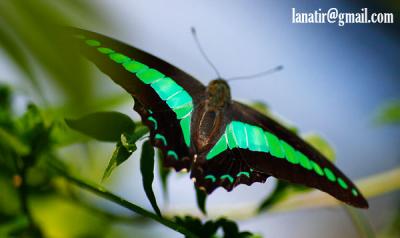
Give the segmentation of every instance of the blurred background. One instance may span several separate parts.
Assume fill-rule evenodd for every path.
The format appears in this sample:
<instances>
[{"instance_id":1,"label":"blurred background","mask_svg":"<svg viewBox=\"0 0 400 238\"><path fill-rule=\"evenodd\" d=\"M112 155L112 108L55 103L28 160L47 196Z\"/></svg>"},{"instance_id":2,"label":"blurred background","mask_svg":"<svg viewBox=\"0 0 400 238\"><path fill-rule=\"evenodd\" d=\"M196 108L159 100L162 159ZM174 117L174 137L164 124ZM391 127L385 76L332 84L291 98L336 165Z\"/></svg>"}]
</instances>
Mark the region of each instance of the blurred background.
<instances>
[{"instance_id":1,"label":"blurred background","mask_svg":"<svg viewBox=\"0 0 400 238\"><path fill-rule=\"evenodd\" d=\"M233 96L236 100L265 102L272 112L298 128L301 133L315 132L324 137L335 150L337 166L354 181L393 169L400 166L400 124L382 120L381 111L399 101L400 89L400 6L397 1L316 1L247 1L141 0L57 1L36 1L1 1L0 6L0 83L9 85L13 92L13 111L17 117L23 114L29 101L33 102L54 118L75 118L90 112L105 110L121 111L137 120L139 116L132 110L133 102L125 92L88 63L69 50L70 43L62 38L55 26L71 25L108 35L153 54L187 72L206 84L217 76L199 52L190 33L190 27L195 27L203 47L224 78L252 74L280 65L284 66L283 71L257 79L234 81L230 84ZM248 230L266 237L359 237L357 230L345 210L341 207L301 209L282 212L266 212L248 219L241 219L247 208L259 203L271 192L276 181L270 178L265 184L255 184L251 187L241 186L229 193L220 188L207 198L207 208L211 214L229 214L238 221L241 230ZM33 214L44 233L54 237L181 237L181 235L159 224L140 219L130 220L131 212L85 192L79 192L86 201L119 217L103 217L64 198L37 194L29 201ZM86 141L56 148L58 155L78 174L98 183L113 151L114 144ZM395 24L350 24L340 27L336 24L292 24L291 13L294 7L300 12L312 12L318 8L326 9L336 7L342 12L359 12L362 7L368 7L370 12L393 12ZM138 157L140 153L136 152L131 159L122 164L103 185L116 194L143 207L151 209L142 188ZM195 193L189 175L172 173L168 181L170 198L163 202L163 193L158 177L153 185L160 207L167 212L197 213ZM370 208L362 212L377 237L391 237L393 220L399 217L400 193L396 191L369 199ZM4 209L0 220L7 224L14 210L4 204L12 198L0 191L0 209ZM0 170L3 185L10 181L6 171ZM232 207L244 208L228 213Z\"/></svg>"}]
</instances>

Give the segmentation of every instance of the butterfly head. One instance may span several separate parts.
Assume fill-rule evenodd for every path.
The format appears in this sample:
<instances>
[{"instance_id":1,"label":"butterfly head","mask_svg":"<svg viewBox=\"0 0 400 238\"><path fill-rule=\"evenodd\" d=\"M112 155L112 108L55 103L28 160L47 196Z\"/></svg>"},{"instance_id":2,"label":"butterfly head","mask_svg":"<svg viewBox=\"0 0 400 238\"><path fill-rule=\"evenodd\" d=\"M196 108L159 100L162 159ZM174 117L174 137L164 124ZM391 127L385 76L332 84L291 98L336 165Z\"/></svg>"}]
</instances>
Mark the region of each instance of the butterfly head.
<instances>
[{"instance_id":1,"label":"butterfly head","mask_svg":"<svg viewBox=\"0 0 400 238\"><path fill-rule=\"evenodd\" d=\"M215 79L210 82L207 87L206 93L207 97L207 107L213 109L217 110L222 108L227 104L231 102L231 97L230 88L228 84L225 80L221 79Z\"/></svg>"}]
</instances>

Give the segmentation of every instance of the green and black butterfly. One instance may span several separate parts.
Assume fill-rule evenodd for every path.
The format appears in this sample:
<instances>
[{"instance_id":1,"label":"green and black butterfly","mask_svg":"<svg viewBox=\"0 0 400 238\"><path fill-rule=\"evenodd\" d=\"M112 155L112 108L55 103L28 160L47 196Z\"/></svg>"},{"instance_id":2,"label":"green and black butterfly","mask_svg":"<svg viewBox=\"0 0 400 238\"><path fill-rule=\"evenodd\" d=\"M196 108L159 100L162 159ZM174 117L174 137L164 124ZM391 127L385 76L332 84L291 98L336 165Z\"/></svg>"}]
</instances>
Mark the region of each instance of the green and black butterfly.
<instances>
[{"instance_id":1,"label":"green and black butterfly","mask_svg":"<svg viewBox=\"0 0 400 238\"><path fill-rule=\"evenodd\" d=\"M264 182L270 176L319 189L330 194L340 200L356 207L368 208L368 203L352 182L319 152L295 134L270 118L241 103L232 100L229 86L226 81L220 78L213 80L206 86L188 74L166 62L145 52L111 38L95 33L83 30L74 29L73 33L83 54L114 81L131 94L135 101L134 109L139 113L144 124L149 127L151 142L163 152L164 164L177 170L191 170L191 177L198 188L210 193L220 186L229 191L240 184L250 185L255 182Z\"/></svg>"}]
</instances>

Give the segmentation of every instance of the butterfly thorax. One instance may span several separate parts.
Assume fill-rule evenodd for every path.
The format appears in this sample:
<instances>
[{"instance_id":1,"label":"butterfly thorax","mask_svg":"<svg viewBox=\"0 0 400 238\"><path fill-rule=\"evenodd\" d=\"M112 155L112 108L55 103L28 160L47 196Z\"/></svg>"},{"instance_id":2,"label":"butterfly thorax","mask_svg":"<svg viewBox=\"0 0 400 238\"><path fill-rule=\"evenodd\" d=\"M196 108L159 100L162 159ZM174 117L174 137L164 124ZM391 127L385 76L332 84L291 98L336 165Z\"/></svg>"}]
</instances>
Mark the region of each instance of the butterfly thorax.
<instances>
[{"instance_id":1,"label":"butterfly thorax","mask_svg":"<svg viewBox=\"0 0 400 238\"><path fill-rule=\"evenodd\" d=\"M196 153L200 154L205 151L209 150L210 148L215 142L214 140L220 136L221 132L221 128L224 128L225 116L227 109L231 103L231 97L230 90L229 86L225 80L220 79L216 79L211 81L207 87L206 92L206 98L204 102L200 104L195 113L193 125L195 126L194 133Z\"/></svg>"},{"instance_id":2,"label":"butterfly thorax","mask_svg":"<svg viewBox=\"0 0 400 238\"><path fill-rule=\"evenodd\" d=\"M225 80L221 79L215 79L210 82L207 87L206 92L206 104L207 110L213 111L217 111L222 109L224 107L231 102L231 95L229 86Z\"/></svg>"}]
</instances>

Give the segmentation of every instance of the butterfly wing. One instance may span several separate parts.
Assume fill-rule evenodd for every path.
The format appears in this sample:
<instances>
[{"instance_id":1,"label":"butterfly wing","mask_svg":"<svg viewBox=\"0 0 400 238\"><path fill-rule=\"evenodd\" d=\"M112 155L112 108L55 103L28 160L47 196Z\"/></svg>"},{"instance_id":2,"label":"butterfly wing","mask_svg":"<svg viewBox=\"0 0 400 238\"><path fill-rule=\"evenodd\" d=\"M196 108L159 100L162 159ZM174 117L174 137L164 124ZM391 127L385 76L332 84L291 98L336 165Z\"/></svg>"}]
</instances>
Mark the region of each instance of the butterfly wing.
<instances>
[{"instance_id":1,"label":"butterfly wing","mask_svg":"<svg viewBox=\"0 0 400 238\"><path fill-rule=\"evenodd\" d=\"M139 113L144 124L150 128L150 137L153 144L161 149L165 158L163 163L167 166L173 167L177 170L185 169L189 169L191 164L190 148L191 140L190 136L191 126L191 116L195 107L204 96L205 87L198 81L189 75L164 61L150 54L116 40L97 33L87 31L78 29L71 29L77 43L80 51L104 73L108 75L113 81L121 86L135 98L135 104L134 109Z\"/></svg>"},{"instance_id":2,"label":"butterfly wing","mask_svg":"<svg viewBox=\"0 0 400 238\"><path fill-rule=\"evenodd\" d=\"M353 206L367 208L368 203L353 183L339 170L319 152L295 134L270 118L238 102L234 102L226 117L230 119L226 124L226 128L214 145L203 157L196 160L192 167L192 176L196 178L196 184L206 189L210 194L216 187L221 186L229 190L241 183L247 184L251 182L263 182L269 175L277 178L319 189L330 194L336 198ZM219 168L223 170L222 175Z\"/></svg>"}]
</instances>

